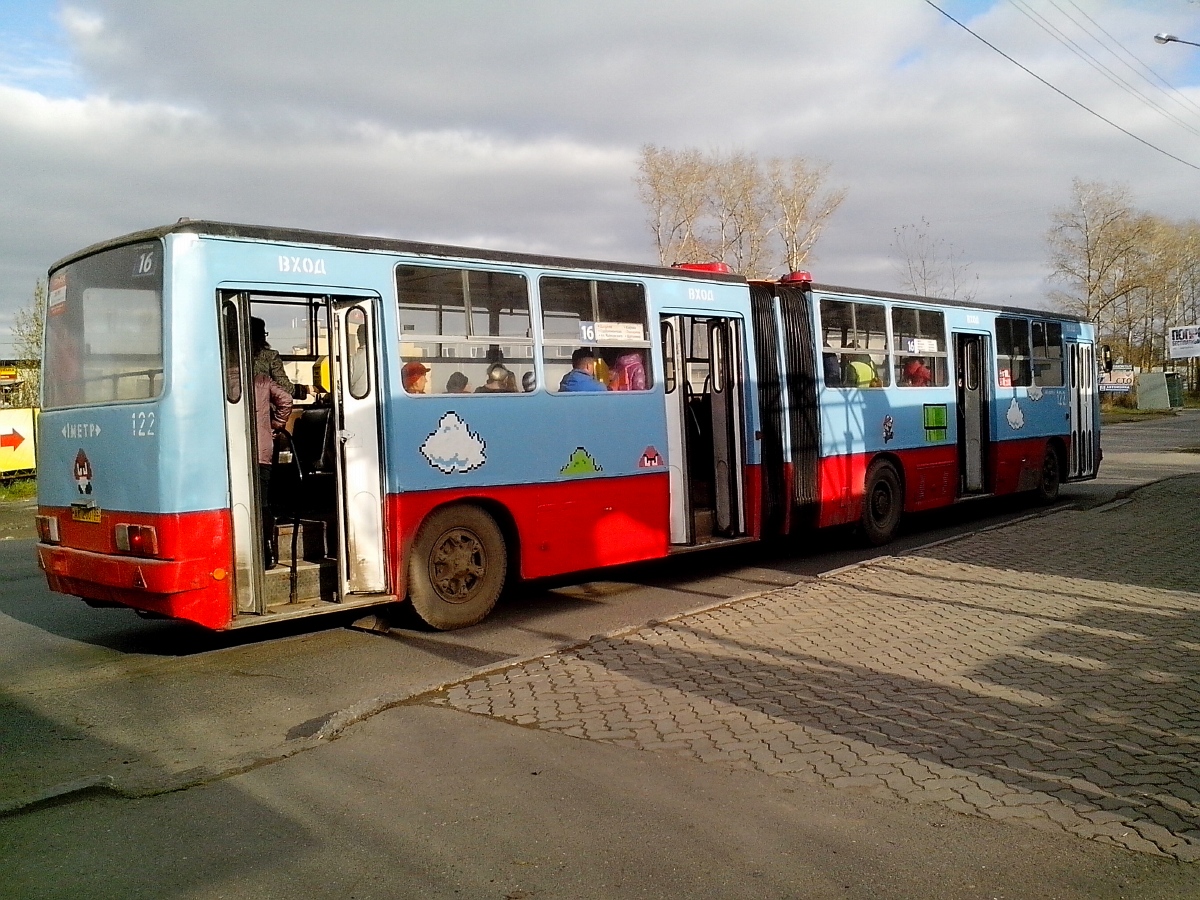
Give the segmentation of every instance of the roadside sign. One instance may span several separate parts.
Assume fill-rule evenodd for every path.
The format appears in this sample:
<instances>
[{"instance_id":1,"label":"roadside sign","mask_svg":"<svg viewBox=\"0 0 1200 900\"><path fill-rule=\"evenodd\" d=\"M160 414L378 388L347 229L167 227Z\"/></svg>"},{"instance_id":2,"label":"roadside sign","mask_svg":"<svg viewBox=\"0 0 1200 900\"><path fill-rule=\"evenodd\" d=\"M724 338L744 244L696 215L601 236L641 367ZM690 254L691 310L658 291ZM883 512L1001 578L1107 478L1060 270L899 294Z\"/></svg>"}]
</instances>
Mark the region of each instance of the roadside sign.
<instances>
[{"instance_id":1,"label":"roadside sign","mask_svg":"<svg viewBox=\"0 0 1200 900\"><path fill-rule=\"evenodd\" d=\"M1169 357L1174 359L1200 357L1200 324L1191 326L1173 327L1168 330Z\"/></svg>"}]
</instances>

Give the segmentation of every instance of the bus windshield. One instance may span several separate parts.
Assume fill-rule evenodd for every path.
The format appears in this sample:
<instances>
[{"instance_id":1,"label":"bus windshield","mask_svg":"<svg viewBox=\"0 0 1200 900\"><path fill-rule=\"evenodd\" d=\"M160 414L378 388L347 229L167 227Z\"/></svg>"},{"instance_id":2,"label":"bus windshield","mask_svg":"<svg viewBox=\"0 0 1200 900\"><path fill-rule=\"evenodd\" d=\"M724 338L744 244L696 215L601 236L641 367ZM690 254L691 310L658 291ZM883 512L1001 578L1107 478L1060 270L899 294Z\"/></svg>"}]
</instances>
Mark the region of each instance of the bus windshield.
<instances>
[{"instance_id":1,"label":"bus windshield","mask_svg":"<svg viewBox=\"0 0 1200 900\"><path fill-rule=\"evenodd\" d=\"M156 241L116 248L72 263L51 273L48 294L43 382L43 406L48 409L75 405L152 399L162 391L162 245Z\"/></svg>"}]
</instances>

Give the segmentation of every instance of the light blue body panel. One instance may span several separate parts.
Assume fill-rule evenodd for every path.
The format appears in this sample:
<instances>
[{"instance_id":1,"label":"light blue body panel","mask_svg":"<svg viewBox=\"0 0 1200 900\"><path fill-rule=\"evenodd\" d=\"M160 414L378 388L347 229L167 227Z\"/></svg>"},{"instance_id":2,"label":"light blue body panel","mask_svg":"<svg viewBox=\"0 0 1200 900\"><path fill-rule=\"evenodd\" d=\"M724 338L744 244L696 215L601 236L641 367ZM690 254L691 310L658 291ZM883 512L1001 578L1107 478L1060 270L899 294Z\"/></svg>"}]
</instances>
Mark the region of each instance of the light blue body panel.
<instances>
[{"instance_id":1,"label":"light blue body panel","mask_svg":"<svg viewBox=\"0 0 1200 900\"><path fill-rule=\"evenodd\" d=\"M821 457L951 446L957 443L956 389L952 364L950 384L939 387L904 387L894 384L881 388L846 388L826 386L819 370ZM945 315L946 345L952 361L954 353L954 332L984 335L989 347L989 424L991 441L1020 440L1066 434L1069 430L1069 391L1068 387L1001 387L995 369L995 318L1014 315L1061 323L1064 342L1094 342L1093 325L1056 317L1052 312L1016 311L946 305L925 305L908 300L892 300L869 294L827 293L815 291L812 313L815 333L820 333L819 302L822 297L942 311ZM926 429L926 406L946 406L946 427L944 436ZM895 354L895 344L889 334L889 344Z\"/></svg>"},{"instance_id":2,"label":"light blue body panel","mask_svg":"<svg viewBox=\"0 0 1200 900\"><path fill-rule=\"evenodd\" d=\"M76 453L84 448L93 469L91 500L104 509L172 513L225 508L230 500L218 318L218 290L379 298L381 415L387 492L564 482L581 477L609 477L666 472L665 465L645 465L668 452L658 322L662 311L735 316L741 319L743 370L750 387L743 412L747 436L759 428L753 389L754 351L748 339L749 297L746 284L573 268L554 268L458 257L452 258L173 232L164 236L164 383L161 395L152 400L44 412L39 443L40 501L47 505L66 505L82 497L72 473ZM649 391L558 395L540 389L528 394L409 396L400 387L399 329L394 270L399 263L463 265L525 274L532 289L531 309L535 340L540 334L536 281L541 274L593 276L644 283L649 307L649 347L654 385ZM479 452L451 465L429 441L447 421L452 415ZM758 446L747 440L746 462L758 463ZM544 376L540 359L535 362L540 385Z\"/></svg>"}]
</instances>

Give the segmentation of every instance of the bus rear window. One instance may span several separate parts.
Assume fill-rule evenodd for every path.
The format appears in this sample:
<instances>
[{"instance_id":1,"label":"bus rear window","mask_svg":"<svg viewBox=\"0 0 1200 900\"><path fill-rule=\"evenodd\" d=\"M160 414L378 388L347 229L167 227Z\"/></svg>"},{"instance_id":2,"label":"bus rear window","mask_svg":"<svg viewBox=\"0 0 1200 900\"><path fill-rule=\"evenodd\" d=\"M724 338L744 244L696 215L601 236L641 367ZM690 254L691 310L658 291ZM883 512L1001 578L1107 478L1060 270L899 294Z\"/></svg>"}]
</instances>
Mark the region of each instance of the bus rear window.
<instances>
[{"instance_id":1,"label":"bus rear window","mask_svg":"<svg viewBox=\"0 0 1200 900\"><path fill-rule=\"evenodd\" d=\"M152 399L161 393L163 377L162 326L162 246L156 242L115 249L82 259L52 273L49 284L43 374L43 404L47 409L86 404Z\"/></svg>"}]
</instances>

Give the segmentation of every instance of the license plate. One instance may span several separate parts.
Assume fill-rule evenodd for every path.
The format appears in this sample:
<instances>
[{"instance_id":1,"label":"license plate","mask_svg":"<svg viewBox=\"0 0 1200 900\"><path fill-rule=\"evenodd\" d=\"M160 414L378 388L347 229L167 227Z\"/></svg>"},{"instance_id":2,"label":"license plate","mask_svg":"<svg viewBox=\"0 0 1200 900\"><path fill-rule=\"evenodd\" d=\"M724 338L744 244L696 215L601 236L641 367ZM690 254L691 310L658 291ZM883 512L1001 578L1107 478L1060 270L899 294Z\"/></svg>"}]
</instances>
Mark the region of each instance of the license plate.
<instances>
[{"instance_id":1,"label":"license plate","mask_svg":"<svg viewBox=\"0 0 1200 900\"><path fill-rule=\"evenodd\" d=\"M101 509L98 507L72 507L72 520L81 522L96 523L101 523Z\"/></svg>"}]
</instances>

